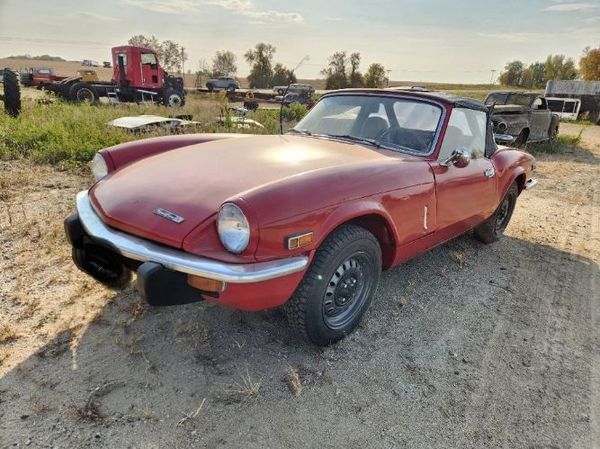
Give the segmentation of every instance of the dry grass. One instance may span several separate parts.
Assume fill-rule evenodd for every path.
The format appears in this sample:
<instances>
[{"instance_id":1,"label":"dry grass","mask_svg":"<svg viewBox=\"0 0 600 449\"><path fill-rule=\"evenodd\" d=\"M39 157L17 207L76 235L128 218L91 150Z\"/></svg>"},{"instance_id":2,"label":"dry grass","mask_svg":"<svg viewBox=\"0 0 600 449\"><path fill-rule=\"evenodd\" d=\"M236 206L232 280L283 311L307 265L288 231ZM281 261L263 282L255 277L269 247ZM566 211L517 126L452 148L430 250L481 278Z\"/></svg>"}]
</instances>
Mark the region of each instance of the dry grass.
<instances>
[{"instance_id":1,"label":"dry grass","mask_svg":"<svg viewBox=\"0 0 600 449\"><path fill-rule=\"evenodd\" d=\"M287 370L285 377L285 381L292 394L297 397L301 395L303 389L302 384L299 373L295 368L290 365Z\"/></svg>"},{"instance_id":2,"label":"dry grass","mask_svg":"<svg viewBox=\"0 0 600 449\"><path fill-rule=\"evenodd\" d=\"M242 396L247 398L251 398L255 397L259 394L261 387L261 381L255 381L251 376L247 369L245 374L241 376L241 382L234 382L234 391Z\"/></svg>"},{"instance_id":3,"label":"dry grass","mask_svg":"<svg viewBox=\"0 0 600 449\"><path fill-rule=\"evenodd\" d=\"M10 343L17 340L21 336L14 327L8 324L2 324L0 327L0 344Z\"/></svg>"},{"instance_id":4,"label":"dry grass","mask_svg":"<svg viewBox=\"0 0 600 449\"><path fill-rule=\"evenodd\" d=\"M467 264L468 258L466 251L463 249L451 249L449 252L450 257L454 262L458 264L460 268L464 268Z\"/></svg>"}]
</instances>

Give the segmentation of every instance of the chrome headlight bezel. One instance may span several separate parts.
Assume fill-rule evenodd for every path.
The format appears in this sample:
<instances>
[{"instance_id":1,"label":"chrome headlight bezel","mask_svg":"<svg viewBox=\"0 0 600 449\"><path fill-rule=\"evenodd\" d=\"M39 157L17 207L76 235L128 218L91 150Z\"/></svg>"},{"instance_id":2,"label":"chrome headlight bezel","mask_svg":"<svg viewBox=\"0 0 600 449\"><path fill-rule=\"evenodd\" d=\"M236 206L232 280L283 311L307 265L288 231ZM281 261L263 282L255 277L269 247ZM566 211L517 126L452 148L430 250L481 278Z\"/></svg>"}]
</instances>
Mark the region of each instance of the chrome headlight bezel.
<instances>
[{"instance_id":1,"label":"chrome headlight bezel","mask_svg":"<svg viewBox=\"0 0 600 449\"><path fill-rule=\"evenodd\" d=\"M222 244L228 251L234 254L239 254L246 250L250 242L250 226L247 218L240 207L233 203L225 203L220 208L217 219L217 231Z\"/></svg>"},{"instance_id":2,"label":"chrome headlight bezel","mask_svg":"<svg viewBox=\"0 0 600 449\"><path fill-rule=\"evenodd\" d=\"M94 156L91 162L91 170L95 180L97 182L99 181L108 175L108 165L106 161L100 152L97 152Z\"/></svg>"}]
</instances>

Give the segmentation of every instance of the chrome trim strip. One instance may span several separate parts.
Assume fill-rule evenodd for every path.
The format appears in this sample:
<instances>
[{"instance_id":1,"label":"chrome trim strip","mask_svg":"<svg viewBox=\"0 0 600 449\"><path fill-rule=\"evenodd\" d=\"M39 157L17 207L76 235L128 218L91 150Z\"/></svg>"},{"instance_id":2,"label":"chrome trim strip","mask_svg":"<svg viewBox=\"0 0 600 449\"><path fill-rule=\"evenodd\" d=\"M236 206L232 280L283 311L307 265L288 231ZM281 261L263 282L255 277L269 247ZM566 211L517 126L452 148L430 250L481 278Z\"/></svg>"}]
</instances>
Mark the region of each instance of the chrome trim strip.
<instances>
[{"instance_id":1,"label":"chrome trim strip","mask_svg":"<svg viewBox=\"0 0 600 449\"><path fill-rule=\"evenodd\" d=\"M86 232L95 240L112 248L125 257L143 262L155 262L175 271L231 283L253 283L273 279L301 271L308 265L308 256L298 256L271 261L246 264L229 264L200 257L172 248L167 247L111 228L104 223L95 211L89 199L87 190L77 193L76 201L79 218Z\"/></svg>"},{"instance_id":2,"label":"chrome trim strip","mask_svg":"<svg viewBox=\"0 0 600 449\"><path fill-rule=\"evenodd\" d=\"M536 186L538 182L536 179L532 178L525 183L525 190L529 190Z\"/></svg>"}]
</instances>

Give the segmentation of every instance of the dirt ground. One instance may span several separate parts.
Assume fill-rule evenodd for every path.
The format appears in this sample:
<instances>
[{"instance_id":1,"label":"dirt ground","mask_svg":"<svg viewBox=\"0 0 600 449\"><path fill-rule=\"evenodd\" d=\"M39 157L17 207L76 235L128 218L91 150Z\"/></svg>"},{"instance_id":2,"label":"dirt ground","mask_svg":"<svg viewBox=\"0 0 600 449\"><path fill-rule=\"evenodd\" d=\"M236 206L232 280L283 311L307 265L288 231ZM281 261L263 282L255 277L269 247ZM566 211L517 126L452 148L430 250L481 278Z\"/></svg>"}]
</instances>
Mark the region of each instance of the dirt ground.
<instances>
[{"instance_id":1,"label":"dirt ground","mask_svg":"<svg viewBox=\"0 0 600 449\"><path fill-rule=\"evenodd\" d=\"M18 162L0 164L0 447L194 448L536 448L600 448L600 127L585 127L582 147L568 154L539 157L539 186L521 196L505 239L486 247L467 235L383 275L377 298L358 332L332 347L318 350L295 337L278 311L248 314L202 303L160 310L146 307L133 290L119 295L104 289L75 270L69 260L69 248L62 236L62 220L73 208L74 194L90 183L88 177ZM577 133L581 126L563 125L563 133Z\"/></svg>"}]
</instances>

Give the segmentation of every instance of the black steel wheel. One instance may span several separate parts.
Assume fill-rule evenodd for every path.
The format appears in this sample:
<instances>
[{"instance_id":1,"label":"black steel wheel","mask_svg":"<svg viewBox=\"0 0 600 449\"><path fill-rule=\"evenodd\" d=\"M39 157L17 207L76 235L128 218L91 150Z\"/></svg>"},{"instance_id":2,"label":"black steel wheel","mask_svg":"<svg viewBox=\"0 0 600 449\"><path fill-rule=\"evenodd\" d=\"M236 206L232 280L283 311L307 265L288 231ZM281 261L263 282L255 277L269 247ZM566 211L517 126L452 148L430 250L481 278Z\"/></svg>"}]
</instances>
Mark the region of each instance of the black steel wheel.
<instances>
[{"instance_id":1,"label":"black steel wheel","mask_svg":"<svg viewBox=\"0 0 600 449\"><path fill-rule=\"evenodd\" d=\"M512 217L518 196L518 187L515 181L511 186L493 215L480 225L474 229L474 234L477 239L487 244L497 241L501 236L508 225Z\"/></svg>"},{"instance_id":2,"label":"black steel wheel","mask_svg":"<svg viewBox=\"0 0 600 449\"><path fill-rule=\"evenodd\" d=\"M7 68L3 70L3 89L4 109L7 114L12 117L16 117L20 114L21 108L21 99L19 81L16 73Z\"/></svg>"},{"instance_id":3,"label":"black steel wheel","mask_svg":"<svg viewBox=\"0 0 600 449\"><path fill-rule=\"evenodd\" d=\"M355 329L371 302L376 290L381 270L381 250L377 239L366 229L353 225L344 225L330 235L317 251L310 267L298 288L286 306L286 312L291 325L299 331L312 343L322 346L331 344L349 334Z\"/></svg>"},{"instance_id":4,"label":"black steel wheel","mask_svg":"<svg viewBox=\"0 0 600 449\"><path fill-rule=\"evenodd\" d=\"M69 100L76 103L96 103L99 98L98 94L93 86L87 83L83 82L79 82L72 85L69 89Z\"/></svg>"},{"instance_id":5,"label":"black steel wheel","mask_svg":"<svg viewBox=\"0 0 600 449\"><path fill-rule=\"evenodd\" d=\"M165 106L174 108L181 107L185 104L185 97L179 92L174 89L167 89L163 95L163 102Z\"/></svg>"}]
</instances>

